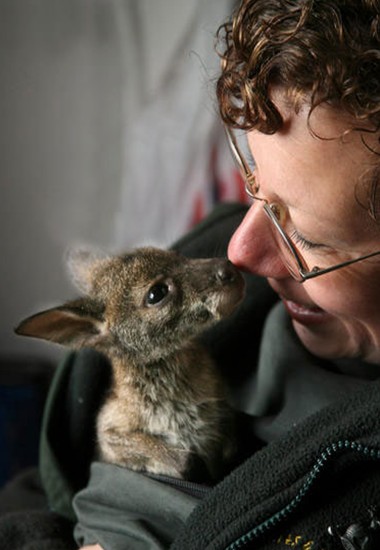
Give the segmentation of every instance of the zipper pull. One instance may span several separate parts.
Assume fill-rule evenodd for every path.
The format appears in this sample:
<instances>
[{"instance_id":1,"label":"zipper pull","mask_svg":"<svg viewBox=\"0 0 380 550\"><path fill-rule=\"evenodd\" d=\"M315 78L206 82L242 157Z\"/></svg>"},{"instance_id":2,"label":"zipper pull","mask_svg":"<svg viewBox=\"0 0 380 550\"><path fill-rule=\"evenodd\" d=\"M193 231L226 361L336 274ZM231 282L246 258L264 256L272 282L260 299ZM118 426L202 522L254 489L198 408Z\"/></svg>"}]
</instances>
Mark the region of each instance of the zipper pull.
<instances>
[{"instance_id":1,"label":"zipper pull","mask_svg":"<svg viewBox=\"0 0 380 550\"><path fill-rule=\"evenodd\" d=\"M369 509L370 521L366 521L354 523L347 527L345 531L341 531L340 526L333 527L329 525L328 532L331 536L339 538L342 545L345 550L378 550L380 547L380 521L377 515L375 508Z\"/></svg>"}]
</instances>

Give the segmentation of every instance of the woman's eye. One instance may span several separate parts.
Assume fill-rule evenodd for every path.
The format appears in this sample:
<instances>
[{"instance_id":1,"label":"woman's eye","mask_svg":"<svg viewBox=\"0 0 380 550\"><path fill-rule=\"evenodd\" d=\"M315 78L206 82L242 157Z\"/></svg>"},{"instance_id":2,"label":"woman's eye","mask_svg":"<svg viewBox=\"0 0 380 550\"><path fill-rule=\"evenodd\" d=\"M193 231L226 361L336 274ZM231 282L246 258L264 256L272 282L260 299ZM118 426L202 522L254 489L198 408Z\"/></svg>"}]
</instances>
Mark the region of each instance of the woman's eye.
<instances>
[{"instance_id":1,"label":"woman's eye","mask_svg":"<svg viewBox=\"0 0 380 550\"><path fill-rule=\"evenodd\" d=\"M165 283L158 283L154 285L149 289L149 290L146 297L146 301L147 305L154 305L158 304L168 295L169 291L169 286Z\"/></svg>"},{"instance_id":2,"label":"woman's eye","mask_svg":"<svg viewBox=\"0 0 380 550\"><path fill-rule=\"evenodd\" d=\"M291 239L294 243L298 245L298 247L305 251L308 250L319 248L323 248L324 246L323 244L317 243L312 242L306 239L295 230L294 230L291 235Z\"/></svg>"}]
</instances>

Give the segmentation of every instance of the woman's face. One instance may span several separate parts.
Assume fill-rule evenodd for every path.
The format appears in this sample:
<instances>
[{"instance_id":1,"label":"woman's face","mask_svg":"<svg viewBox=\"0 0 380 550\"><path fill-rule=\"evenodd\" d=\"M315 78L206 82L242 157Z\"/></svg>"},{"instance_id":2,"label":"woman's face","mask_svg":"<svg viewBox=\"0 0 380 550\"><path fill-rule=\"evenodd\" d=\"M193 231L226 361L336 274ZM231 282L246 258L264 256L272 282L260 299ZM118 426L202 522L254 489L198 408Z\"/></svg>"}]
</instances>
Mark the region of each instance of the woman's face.
<instances>
[{"instance_id":1,"label":"woman's face","mask_svg":"<svg viewBox=\"0 0 380 550\"><path fill-rule=\"evenodd\" d=\"M260 187L259 196L286 206L290 223L295 232L308 241L306 254L309 265L318 265L321 257L331 265L375 251L380 250L380 226L375 223L361 204L365 203L370 185L370 176L380 159L364 145L362 139L375 150L379 150L378 135L351 132L340 138L349 125L336 111L326 107L318 107L311 116L311 126L316 135L311 134L308 125L308 108L302 108L298 114L285 106L280 94L275 98L285 122L282 129L273 135L266 135L254 130L248 134L249 145L255 161L257 182ZM292 319L295 330L306 348L316 355L327 358L358 357L380 364L380 255L300 284L291 277L282 260L260 201L254 201L245 218L231 240L228 253L231 261L240 268L267 277L270 284L279 295ZM302 243L297 245L302 252Z\"/></svg>"}]
</instances>

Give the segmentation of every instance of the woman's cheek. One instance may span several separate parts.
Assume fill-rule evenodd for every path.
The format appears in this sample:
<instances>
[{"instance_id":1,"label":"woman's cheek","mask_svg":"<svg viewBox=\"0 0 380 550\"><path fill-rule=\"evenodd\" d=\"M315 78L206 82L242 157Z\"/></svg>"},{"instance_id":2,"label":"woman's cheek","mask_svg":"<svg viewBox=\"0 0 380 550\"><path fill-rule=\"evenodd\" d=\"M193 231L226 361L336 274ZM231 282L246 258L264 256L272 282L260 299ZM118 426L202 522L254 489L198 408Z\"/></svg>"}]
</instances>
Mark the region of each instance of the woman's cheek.
<instances>
[{"instance_id":1,"label":"woman's cheek","mask_svg":"<svg viewBox=\"0 0 380 550\"><path fill-rule=\"evenodd\" d=\"M361 272L356 269L344 268L305 283L306 290L312 301L318 306L329 313L337 317L350 318L363 321L379 315L380 294L379 275L369 276L363 276L363 271Z\"/></svg>"}]
</instances>

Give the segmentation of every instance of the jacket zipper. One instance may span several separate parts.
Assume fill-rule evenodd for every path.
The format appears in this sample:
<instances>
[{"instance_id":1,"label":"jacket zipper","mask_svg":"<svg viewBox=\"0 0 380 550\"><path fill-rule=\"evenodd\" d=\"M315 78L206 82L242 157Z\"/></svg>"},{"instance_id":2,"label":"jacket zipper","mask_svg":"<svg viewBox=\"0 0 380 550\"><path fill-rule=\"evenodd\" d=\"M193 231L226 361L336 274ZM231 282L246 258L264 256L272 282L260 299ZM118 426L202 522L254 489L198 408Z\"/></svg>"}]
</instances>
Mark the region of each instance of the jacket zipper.
<instances>
[{"instance_id":1,"label":"jacket zipper","mask_svg":"<svg viewBox=\"0 0 380 550\"><path fill-rule=\"evenodd\" d=\"M175 478L168 476L160 474L154 474L146 473L147 476L158 481L174 487L177 489L198 499L202 499L204 497L209 493L213 486L205 485L201 484L178 478Z\"/></svg>"},{"instance_id":2,"label":"jacket zipper","mask_svg":"<svg viewBox=\"0 0 380 550\"><path fill-rule=\"evenodd\" d=\"M341 440L330 445L324 450L316 461L309 474L304 484L296 495L286 506L258 525L237 539L225 548L225 550L237 550L257 538L265 534L285 520L294 513L322 472L328 462L333 456L342 451L352 451L362 454L367 458L375 460L380 460L380 450L372 447L369 447L357 442L348 440Z\"/></svg>"}]
</instances>

